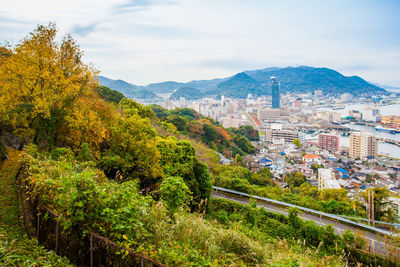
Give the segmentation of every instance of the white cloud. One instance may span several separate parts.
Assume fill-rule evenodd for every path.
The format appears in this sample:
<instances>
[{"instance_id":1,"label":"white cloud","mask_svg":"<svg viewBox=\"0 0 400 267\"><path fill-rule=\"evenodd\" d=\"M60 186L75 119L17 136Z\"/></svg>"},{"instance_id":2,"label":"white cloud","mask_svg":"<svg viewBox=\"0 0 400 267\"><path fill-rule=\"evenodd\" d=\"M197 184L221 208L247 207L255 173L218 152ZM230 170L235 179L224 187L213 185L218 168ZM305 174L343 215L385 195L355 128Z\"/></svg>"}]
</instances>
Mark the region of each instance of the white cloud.
<instances>
[{"instance_id":1,"label":"white cloud","mask_svg":"<svg viewBox=\"0 0 400 267\"><path fill-rule=\"evenodd\" d=\"M82 0L56 1L11 1L0 8L0 30L0 39L18 41L39 23L56 22L62 35L71 31L86 53L86 60L92 62L107 76L124 79L139 84L168 80L187 81L193 79L203 79L227 76L243 70L273 66L304 65L323 66L335 68L347 75L360 75L369 80L396 85L400 85L395 74L400 74L400 64L398 60L400 52L400 38L395 30L400 30L400 20L395 15L399 5L395 4L391 7L377 6L359 1L350 4L346 1L261 1L253 0L247 1L229 0L211 1L131 0L109 1Z\"/></svg>"}]
</instances>

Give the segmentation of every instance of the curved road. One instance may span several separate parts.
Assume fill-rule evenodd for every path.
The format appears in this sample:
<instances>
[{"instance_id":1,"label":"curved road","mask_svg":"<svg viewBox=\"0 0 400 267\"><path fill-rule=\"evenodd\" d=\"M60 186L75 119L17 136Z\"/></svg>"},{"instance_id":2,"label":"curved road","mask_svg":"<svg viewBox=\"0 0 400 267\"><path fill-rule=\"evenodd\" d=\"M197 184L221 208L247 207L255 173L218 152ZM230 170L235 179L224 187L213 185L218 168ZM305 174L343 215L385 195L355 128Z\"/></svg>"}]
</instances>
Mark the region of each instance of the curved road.
<instances>
[{"instance_id":1,"label":"curved road","mask_svg":"<svg viewBox=\"0 0 400 267\"><path fill-rule=\"evenodd\" d=\"M352 231L361 233L364 238L368 241L368 250L385 256L391 251L396 250L395 254L397 258L400 258L400 248L395 248L384 243L385 238L380 235L358 228L327 218L321 217L316 215L305 213L299 213L299 217L305 220L309 220L313 221L317 224L324 226L329 225L333 226L336 234L341 235L344 231L348 229ZM248 199L239 196L235 196L219 191L212 191L212 198L222 198L237 202L244 204L248 204ZM267 211L277 212L286 215L288 215L287 209L280 207L258 200L258 207L264 207Z\"/></svg>"}]
</instances>

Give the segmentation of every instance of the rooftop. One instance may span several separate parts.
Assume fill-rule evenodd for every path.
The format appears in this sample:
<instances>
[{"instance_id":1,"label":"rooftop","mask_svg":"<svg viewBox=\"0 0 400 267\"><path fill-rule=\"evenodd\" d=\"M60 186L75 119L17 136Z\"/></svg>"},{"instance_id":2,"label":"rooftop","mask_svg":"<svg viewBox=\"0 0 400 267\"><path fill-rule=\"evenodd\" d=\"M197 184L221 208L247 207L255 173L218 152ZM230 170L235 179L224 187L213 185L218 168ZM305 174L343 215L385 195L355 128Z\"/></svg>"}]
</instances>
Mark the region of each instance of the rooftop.
<instances>
[{"instance_id":1,"label":"rooftop","mask_svg":"<svg viewBox=\"0 0 400 267\"><path fill-rule=\"evenodd\" d=\"M319 157L321 156L310 154L306 154L306 155L302 157L305 159L321 158Z\"/></svg>"}]
</instances>

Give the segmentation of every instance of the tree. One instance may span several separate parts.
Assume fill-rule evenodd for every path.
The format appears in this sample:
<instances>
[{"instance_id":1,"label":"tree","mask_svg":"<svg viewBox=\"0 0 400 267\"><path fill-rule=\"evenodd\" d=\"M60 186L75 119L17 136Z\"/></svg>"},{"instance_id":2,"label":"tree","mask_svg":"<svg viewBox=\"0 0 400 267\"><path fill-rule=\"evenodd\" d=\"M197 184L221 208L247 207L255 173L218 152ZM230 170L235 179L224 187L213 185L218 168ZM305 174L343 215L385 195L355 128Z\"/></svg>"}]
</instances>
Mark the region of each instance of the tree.
<instances>
[{"instance_id":1,"label":"tree","mask_svg":"<svg viewBox=\"0 0 400 267\"><path fill-rule=\"evenodd\" d=\"M309 183L302 183L299 188L302 195L309 196L315 199L319 198L318 197L318 188L315 186L313 186Z\"/></svg>"},{"instance_id":2,"label":"tree","mask_svg":"<svg viewBox=\"0 0 400 267\"><path fill-rule=\"evenodd\" d=\"M304 183L307 181L306 176L300 172L295 172L297 173L287 175L286 173L284 177L285 182L289 185L290 188L299 187Z\"/></svg>"},{"instance_id":3,"label":"tree","mask_svg":"<svg viewBox=\"0 0 400 267\"><path fill-rule=\"evenodd\" d=\"M177 108L171 111L171 114L175 114L186 118L190 121L194 119L197 119L201 116L194 110L186 107L184 108Z\"/></svg>"},{"instance_id":4,"label":"tree","mask_svg":"<svg viewBox=\"0 0 400 267\"><path fill-rule=\"evenodd\" d=\"M302 145L299 139L295 138L297 139L294 139L293 144L297 146L299 148L303 147L302 146Z\"/></svg>"},{"instance_id":5,"label":"tree","mask_svg":"<svg viewBox=\"0 0 400 267\"><path fill-rule=\"evenodd\" d=\"M151 107L143 105L131 99L124 98L119 102L119 107L122 109L125 116L130 116L137 115L141 117L142 118L147 118L151 119L155 118L155 114L151 108Z\"/></svg>"},{"instance_id":6,"label":"tree","mask_svg":"<svg viewBox=\"0 0 400 267\"><path fill-rule=\"evenodd\" d=\"M244 165L243 158L238 154L236 154L235 159L235 165L238 166L242 166Z\"/></svg>"},{"instance_id":7,"label":"tree","mask_svg":"<svg viewBox=\"0 0 400 267\"><path fill-rule=\"evenodd\" d=\"M374 193L374 214L375 220L379 220L386 215L390 215L390 210L387 209L389 193L388 189L385 187L381 188L375 187L377 188L373 188L365 190L362 194L363 197L366 203L367 202L368 204L368 191L373 191ZM392 216L387 216L390 217Z\"/></svg>"},{"instance_id":8,"label":"tree","mask_svg":"<svg viewBox=\"0 0 400 267\"><path fill-rule=\"evenodd\" d=\"M259 139L259 135L258 131L251 126L245 125L245 126L243 125L238 128L228 128L229 132L233 133L233 135L237 134L243 136L252 141L258 141Z\"/></svg>"},{"instance_id":9,"label":"tree","mask_svg":"<svg viewBox=\"0 0 400 267\"><path fill-rule=\"evenodd\" d=\"M161 155L160 164L165 176L180 176L193 194L193 198L191 202L193 209L200 203L210 197L212 189L211 179L207 165L199 161L196 156L194 147L187 141L182 140L178 141L172 137L167 138L158 138L157 147Z\"/></svg>"},{"instance_id":10,"label":"tree","mask_svg":"<svg viewBox=\"0 0 400 267\"><path fill-rule=\"evenodd\" d=\"M350 200L347 195L347 190L343 188L339 188L341 189L326 189L318 191L318 199L325 201L334 200L341 201L350 202Z\"/></svg>"},{"instance_id":11,"label":"tree","mask_svg":"<svg viewBox=\"0 0 400 267\"><path fill-rule=\"evenodd\" d=\"M142 186L148 186L159 180L163 176L159 162L160 154L157 147L156 132L147 119L134 114L130 116L124 117L121 116L117 117L115 123L112 128L107 144L108 148L105 149L99 162L99 165L110 179L114 179L118 173L122 176L123 180L132 180L139 179Z\"/></svg>"},{"instance_id":12,"label":"tree","mask_svg":"<svg viewBox=\"0 0 400 267\"><path fill-rule=\"evenodd\" d=\"M165 178L160 187L160 191L161 199L169 211L172 218L174 218L174 214L178 208L184 205L190 198L191 193L188 187L180 176L176 176Z\"/></svg>"},{"instance_id":13,"label":"tree","mask_svg":"<svg viewBox=\"0 0 400 267\"><path fill-rule=\"evenodd\" d=\"M171 123L176 126L177 130L182 132L186 131L186 126L188 121L184 118L182 116L176 115L171 115L166 118L167 123L168 122Z\"/></svg>"},{"instance_id":14,"label":"tree","mask_svg":"<svg viewBox=\"0 0 400 267\"><path fill-rule=\"evenodd\" d=\"M31 140L35 143L47 146L59 145L67 139L58 136L68 135L68 122L66 118L72 111L77 103L76 100L83 97L91 97L97 85L95 79L97 72L93 67L82 62L82 53L79 47L70 35L66 35L59 44L55 41L57 30L55 24L39 25L33 32L14 48L0 48L1 55L0 72L0 117L11 125L15 133L21 136L26 140Z\"/></svg>"},{"instance_id":15,"label":"tree","mask_svg":"<svg viewBox=\"0 0 400 267\"><path fill-rule=\"evenodd\" d=\"M234 141L237 146L243 151L249 154L253 154L255 153L255 149L253 145L251 143L247 138L243 136L235 135L234 137Z\"/></svg>"},{"instance_id":16,"label":"tree","mask_svg":"<svg viewBox=\"0 0 400 267\"><path fill-rule=\"evenodd\" d=\"M348 229L347 229L343 232L342 237L344 241L347 246L352 246L355 240L355 239L354 235L352 231Z\"/></svg>"},{"instance_id":17,"label":"tree","mask_svg":"<svg viewBox=\"0 0 400 267\"><path fill-rule=\"evenodd\" d=\"M169 114L169 111L165 108L158 105L153 104L151 105L150 106L150 107L153 111L157 117L158 118L161 120L165 119Z\"/></svg>"},{"instance_id":18,"label":"tree","mask_svg":"<svg viewBox=\"0 0 400 267\"><path fill-rule=\"evenodd\" d=\"M299 229L301 225L301 221L298 216L299 212L300 211L296 208L291 207L290 209L289 207L288 221L291 226L296 229Z\"/></svg>"}]
</instances>

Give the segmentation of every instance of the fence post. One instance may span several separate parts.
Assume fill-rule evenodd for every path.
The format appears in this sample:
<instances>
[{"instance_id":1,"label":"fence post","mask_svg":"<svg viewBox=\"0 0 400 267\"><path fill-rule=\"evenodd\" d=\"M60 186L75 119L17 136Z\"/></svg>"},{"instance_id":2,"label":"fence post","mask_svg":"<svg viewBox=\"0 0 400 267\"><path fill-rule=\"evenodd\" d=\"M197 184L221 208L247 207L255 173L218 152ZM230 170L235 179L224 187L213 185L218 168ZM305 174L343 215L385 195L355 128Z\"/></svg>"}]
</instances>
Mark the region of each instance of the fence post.
<instances>
[{"instance_id":1,"label":"fence post","mask_svg":"<svg viewBox=\"0 0 400 267\"><path fill-rule=\"evenodd\" d=\"M91 232L90 235L90 267L93 267L93 236Z\"/></svg>"},{"instance_id":2,"label":"fence post","mask_svg":"<svg viewBox=\"0 0 400 267\"><path fill-rule=\"evenodd\" d=\"M57 253L58 249L58 237L59 233L57 232L59 231L58 227L59 229L58 225L58 221L56 221L56 238L55 236L56 240L55 239L56 246L55 250Z\"/></svg>"},{"instance_id":3,"label":"fence post","mask_svg":"<svg viewBox=\"0 0 400 267\"><path fill-rule=\"evenodd\" d=\"M40 215L38 212L37 217L37 239L39 239L40 224Z\"/></svg>"},{"instance_id":4,"label":"fence post","mask_svg":"<svg viewBox=\"0 0 400 267\"><path fill-rule=\"evenodd\" d=\"M144 267L144 260L142 256L141 259L141 267Z\"/></svg>"}]
</instances>

